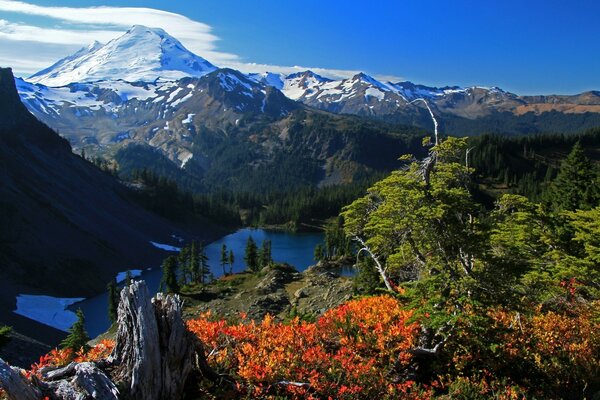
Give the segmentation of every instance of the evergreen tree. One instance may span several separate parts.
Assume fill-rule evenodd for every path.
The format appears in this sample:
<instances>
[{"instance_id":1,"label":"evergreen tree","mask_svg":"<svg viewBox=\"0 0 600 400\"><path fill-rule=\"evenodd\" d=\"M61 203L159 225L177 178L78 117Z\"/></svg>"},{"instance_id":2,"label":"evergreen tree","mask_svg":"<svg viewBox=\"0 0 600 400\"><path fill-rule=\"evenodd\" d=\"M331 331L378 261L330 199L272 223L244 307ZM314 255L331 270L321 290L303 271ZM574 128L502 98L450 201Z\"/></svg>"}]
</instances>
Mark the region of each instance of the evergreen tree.
<instances>
[{"instance_id":1,"label":"evergreen tree","mask_svg":"<svg viewBox=\"0 0 600 400\"><path fill-rule=\"evenodd\" d=\"M191 264L190 256L192 252L190 247L187 246L182 248L177 257L178 269L181 273L180 274L180 280L181 286L185 285L192 281L190 264Z\"/></svg>"},{"instance_id":2,"label":"evergreen tree","mask_svg":"<svg viewBox=\"0 0 600 400\"><path fill-rule=\"evenodd\" d=\"M323 261L325 258L325 248L322 243L318 243L315 247L314 252L314 258L316 262Z\"/></svg>"},{"instance_id":3,"label":"evergreen tree","mask_svg":"<svg viewBox=\"0 0 600 400\"><path fill-rule=\"evenodd\" d=\"M165 290L169 293L179 293L180 289L179 283L177 277L177 258L174 256L170 256L165 259L162 266L162 270L163 274L160 286L160 290L163 291Z\"/></svg>"},{"instance_id":4,"label":"evergreen tree","mask_svg":"<svg viewBox=\"0 0 600 400\"><path fill-rule=\"evenodd\" d=\"M263 268L269 266L272 262L272 248L271 241L269 240L264 240L262 244L262 247L259 253L259 268Z\"/></svg>"},{"instance_id":5,"label":"evergreen tree","mask_svg":"<svg viewBox=\"0 0 600 400\"><path fill-rule=\"evenodd\" d=\"M357 267L357 272L353 279L353 290L356 295L369 295L374 294L377 289L381 287L381 280L379 274L375 269L373 261L369 258L363 259Z\"/></svg>"},{"instance_id":6,"label":"evergreen tree","mask_svg":"<svg viewBox=\"0 0 600 400\"><path fill-rule=\"evenodd\" d=\"M226 268L225 268L228 262L228 257L227 248L226 244L222 244L221 250L221 254L220 261L222 268L224 277L226 274L227 276Z\"/></svg>"},{"instance_id":7,"label":"evergreen tree","mask_svg":"<svg viewBox=\"0 0 600 400\"><path fill-rule=\"evenodd\" d=\"M108 312L109 320L113 323L117 321L117 317L118 313L117 313L119 301L119 292L117 287L117 283L114 277L107 286L108 298Z\"/></svg>"},{"instance_id":8,"label":"evergreen tree","mask_svg":"<svg viewBox=\"0 0 600 400\"><path fill-rule=\"evenodd\" d=\"M189 252L189 262L187 266L186 273L190 282L199 282L200 266L200 262L198 254L198 251L195 240L194 242L193 240Z\"/></svg>"},{"instance_id":9,"label":"evergreen tree","mask_svg":"<svg viewBox=\"0 0 600 400\"><path fill-rule=\"evenodd\" d=\"M235 259L234 256L233 250L230 249L229 253L228 262L229 266L229 270L230 274L233 274L233 267Z\"/></svg>"},{"instance_id":10,"label":"evergreen tree","mask_svg":"<svg viewBox=\"0 0 600 400\"><path fill-rule=\"evenodd\" d=\"M86 330L85 329L85 318L83 313L81 309L78 309L76 313L77 317L77 321L73 324L69 330L69 334L61 343L61 347L71 349L76 352L83 348L86 352L90 347L86 344L90 339Z\"/></svg>"},{"instance_id":11,"label":"evergreen tree","mask_svg":"<svg viewBox=\"0 0 600 400\"><path fill-rule=\"evenodd\" d=\"M252 237L253 236L249 236L246 246L245 251L245 255L244 260L246 264L247 269L252 272L256 272L259 270L258 249Z\"/></svg>"},{"instance_id":12,"label":"evergreen tree","mask_svg":"<svg viewBox=\"0 0 600 400\"><path fill-rule=\"evenodd\" d=\"M550 203L555 210L559 210L574 211L579 209L584 210L589 210L598 204L600 200L600 195L598 170L586 156L580 142L577 142L568 156L562 163L555 179L550 186L549 193L547 197Z\"/></svg>"},{"instance_id":13,"label":"evergreen tree","mask_svg":"<svg viewBox=\"0 0 600 400\"><path fill-rule=\"evenodd\" d=\"M198 245L198 255L197 253L198 261L198 266L197 277L196 282L203 284L207 283L207 281L211 279L211 272L210 267L208 263L208 257L206 254L204 245L201 241Z\"/></svg>"}]
</instances>

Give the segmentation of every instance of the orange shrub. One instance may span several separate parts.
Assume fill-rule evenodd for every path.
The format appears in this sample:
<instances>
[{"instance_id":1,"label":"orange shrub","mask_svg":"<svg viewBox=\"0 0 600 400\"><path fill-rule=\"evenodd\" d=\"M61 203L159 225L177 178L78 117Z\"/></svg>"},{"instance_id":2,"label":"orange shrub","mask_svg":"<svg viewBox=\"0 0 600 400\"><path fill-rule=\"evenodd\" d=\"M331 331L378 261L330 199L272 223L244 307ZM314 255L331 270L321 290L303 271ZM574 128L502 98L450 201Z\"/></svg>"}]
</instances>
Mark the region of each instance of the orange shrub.
<instances>
[{"instance_id":1,"label":"orange shrub","mask_svg":"<svg viewBox=\"0 0 600 400\"><path fill-rule=\"evenodd\" d=\"M409 357L406 351L413 346L417 329L417 324L407 322L412 313L402 309L397 301L389 296L378 296L349 301L345 304L327 312L313 324L295 319L287 324L276 322L268 315L260 324L244 320L238 324L230 325L223 321L214 321L209 314L202 314L198 319L188 321L188 328L206 344L210 362L214 368L239 378L239 390L250 397L265 397L271 395L284 395L294 398L325 398L330 397L339 399L374 398L394 398L402 394L409 398L414 382L392 383L391 375L408 362ZM422 398L425 393L413 393L415 397Z\"/></svg>"},{"instance_id":2,"label":"orange shrub","mask_svg":"<svg viewBox=\"0 0 600 400\"><path fill-rule=\"evenodd\" d=\"M551 390L578 390L589 385L600 383L598 379L600 375L600 325L593 315L594 309L600 305L596 302L589 306L573 304L569 312L558 313L553 311L541 312L531 316L524 316L505 311L493 311L491 315L495 324L494 328L503 333L500 338L502 353L508 363L519 369L526 371L532 387L546 387Z\"/></svg>"}]
</instances>

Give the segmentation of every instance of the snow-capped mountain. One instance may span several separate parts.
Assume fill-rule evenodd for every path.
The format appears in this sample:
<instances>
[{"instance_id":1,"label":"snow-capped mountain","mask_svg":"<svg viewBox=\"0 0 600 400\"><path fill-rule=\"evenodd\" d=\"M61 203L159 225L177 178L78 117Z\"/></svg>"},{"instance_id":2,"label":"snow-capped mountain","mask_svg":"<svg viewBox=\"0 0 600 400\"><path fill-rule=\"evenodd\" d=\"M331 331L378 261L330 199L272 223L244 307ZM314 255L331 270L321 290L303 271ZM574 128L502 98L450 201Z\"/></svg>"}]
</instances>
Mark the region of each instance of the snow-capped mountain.
<instances>
[{"instance_id":1,"label":"snow-capped mountain","mask_svg":"<svg viewBox=\"0 0 600 400\"><path fill-rule=\"evenodd\" d=\"M109 81L74 83L60 87L50 87L16 78L16 84L22 101L37 118L57 130L76 147L91 145L102 147L131 142L143 142L160 149L167 157L183 166L191 154L193 138L202 128L225 130L260 120L274 120L284 117L299 107L298 103L288 99L276 89L256 82L238 71L227 69L220 69L198 78L185 78L175 81L146 83L142 82Z\"/></svg>"},{"instance_id":2,"label":"snow-capped mountain","mask_svg":"<svg viewBox=\"0 0 600 400\"><path fill-rule=\"evenodd\" d=\"M194 54L188 50L177 40L159 28L149 28L137 24L121 36L103 45L97 42L59 61L53 65L31 76L27 80L34 83L39 83L49 86L62 86L72 83L92 82L107 80L121 80L131 82L152 82L158 79L167 81L171 81L187 77L199 77L213 71L217 68L206 60Z\"/></svg>"},{"instance_id":3,"label":"snow-capped mountain","mask_svg":"<svg viewBox=\"0 0 600 400\"><path fill-rule=\"evenodd\" d=\"M341 126L356 125L356 119L326 115L322 111L380 118L386 121L432 129L430 116L422 103L414 103L415 99L424 98L437 115L444 132L455 134L476 134L484 130L488 132L517 133L547 131L555 121L549 111L562 111L579 130L593 126L596 117L588 119L584 113L600 113L600 95L595 92L578 96L520 96L495 88L430 87L406 82L386 82L362 73L346 79L333 80L308 71L288 75L273 73L244 74L230 69L220 69L185 49L181 43L160 29L135 26L124 34L104 45L96 42L25 80L17 79L16 83L22 101L35 116L68 139L75 148L92 147L99 153L112 154L130 143L148 145L178 169L199 167L205 168L210 157L197 149L207 144L202 132L210 132L216 142L237 135L248 135L237 143L251 141L253 147L259 135L275 135L278 139L263 143L263 160L272 159L271 149L293 142L287 150L294 152L299 143L310 148L324 133L305 130L302 124L318 125L321 118L333 120ZM329 150L320 145L311 149L324 160L332 157L339 149L331 141ZM378 125L376 131L388 129Z\"/></svg>"}]
</instances>

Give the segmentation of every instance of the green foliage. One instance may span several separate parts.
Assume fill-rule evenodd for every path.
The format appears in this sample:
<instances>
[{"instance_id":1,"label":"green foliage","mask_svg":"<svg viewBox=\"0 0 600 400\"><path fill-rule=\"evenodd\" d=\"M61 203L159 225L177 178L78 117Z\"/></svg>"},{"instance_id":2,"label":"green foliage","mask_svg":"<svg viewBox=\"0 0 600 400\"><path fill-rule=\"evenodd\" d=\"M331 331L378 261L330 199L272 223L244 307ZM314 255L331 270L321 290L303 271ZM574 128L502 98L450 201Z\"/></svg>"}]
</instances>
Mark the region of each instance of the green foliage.
<instances>
[{"instance_id":1,"label":"green foliage","mask_svg":"<svg viewBox=\"0 0 600 400\"><path fill-rule=\"evenodd\" d=\"M567 158L563 160L556 178L551 184L548 191L548 200L555 210L561 210L574 211L580 209L588 210L600 201L600 176L599 171L586 156L579 140L573 147Z\"/></svg>"},{"instance_id":2,"label":"green foliage","mask_svg":"<svg viewBox=\"0 0 600 400\"><path fill-rule=\"evenodd\" d=\"M258 249L255 242L251 236L249 236L246 246L244 260L246 264L247 269L252 272L258 272L260 269L258 254Z\"/></svg>"},{"instance_id":3,"label":"green foliage","mask_svg":"<svg viewBox=\"0 0 600 400\"><path fill-rule=\"evenodd\" d=\"M10 335L12 331L12 327L6 326L0 326L0 349L6 345L10 340Z\"/></svg>"},{"instance_id":4,"label":"green foliage","mask_svg":"<svg viewBox=\"0 0 600 400\"><path fill-rule=\"evenodd\" d=\"M599 209L594 209L556 214L520 195L504 195L498 201L493 211L489 212L476 202L471 192L473 170L464 166L467 139L449 138L431 149L428 159L412 162L371 187L365 196L355 201L342 212L346 234L360 243L375 262L381 265L380 276L391 280L402 287L402 296L414 309L429 333L422 337L423 345L430 348L465 322L474 331L488 324L486 316L476 312L491 306L501 306L516 310L532 310L537 303L558 309L575 298L597 299L599 284L598 268L600 241Z\"/></svg>"},{"instance_id":5,"label":"green foliage","mask_svg":"<svg viewBox=\"0 0 600 400\"><path fill-rule=\"evenodd\" d=\"M180 286L177 277L178 268L177 261L177 257L173 256L169 256L163 261L162 268L162 277L160 285L160 290L165 291L169 293L180 293Z\"/></svg>"},{"instance_id":6,"label":"green foliage","mask_svg":"<svg viewBox=\"0 0 600 400\"><path fill-rule=\"evenodd\" d=\"M600 129L593 129L582 134L574 135L542 135L514 137L484 135L468 139L473 150L469 153L469 164L477 171L477 179L480 183L484 183L484 189L494 196L503 193L511 193L524 195L533 200L551 199L548 193L548 187L556 175L562 160L566 158L574 145L579 141L586 150L586 155L598 161L597 153L593 150L600 147ZM492 206L490 201L487 205Z\"/></svg>"},{"instance_id":7,"label":"green foliage","mask_svg":"<svg viewBox=\"0 0 600 400\"><path fill-rule=\"evenodd\" d=\"M73 324L69 330L69 334L61 343L61 347L66 349L70 349L74 352L77 352L81 350L87 351L89 347L87 343L90 339L88 334L85 328L85 318L83 313L81 309L78 309L76 313L77 317L77 321Z\"/></svg>"},{"instance_id":8,"label":"green foliage","mask_svg":"<svg viewBox=\"0 0 600 400\"><path fill-rule=\"evenodd\" d=\"M382 287L381 277L375 268L372 259L368 258L363 258L357 266L357 273L354 275L352 284L354 295L372 295L376 293L378 289Z\"/></svg>"},{"instance_id":9,"label":"green foliage","mask_svg":"<svg viewBox=\"0 0 600 400\"><path fill-rule=\"evenodd\" d=\"M322 243L318 243L315 247L314 252L314 260L318 262L321 261L323 261L325 258L325 248L323 244Z\"/></svg>"},{"instance_id":10,"label":"green foliage","mask_svg":"<svg viewBox=\"0 0 600 400\"><path fill-rule=\"evenodd\" d=\"M234 251L230 249L228 259L229 269L229 273L232 274L233 274L233 266L235 261L235 257L233 252Z\"/></svg>"},{"instance_id":11,"label":"green foliage","mask_svg":"<svg viewBox=\"0 0 600 400\"><path fill-rule=\"evenodd\" d=\"M273 263L272 254L272 246L270 240L264 240L262 244L262 248L258 252L258 257L259 269L267 267Z\"/></svg>"},{"instance_id":12,"label":"green foliage","mask_svg":"<svg viewBox=\"0 0 600 400\"><path fill-rule=\"evenodd\" d=\"M108 314L109 320L113 323L117 321L117 313L119 301L119 292L117 287L117 283L114 277L107 285L108 303Z\"/></svg>"},{"instance_id":13,"label":"green foliage","mask_svg":"<svg viewBox=\"0 0 600 400\"><path fill-rule=\"evenodd\" d=\"M221 268L222 266L223 275L227 275L226 266L228 263L228 257L227 248L226 244L223 244L221 248L220 260Z\"/></svg>"}]
</instances>

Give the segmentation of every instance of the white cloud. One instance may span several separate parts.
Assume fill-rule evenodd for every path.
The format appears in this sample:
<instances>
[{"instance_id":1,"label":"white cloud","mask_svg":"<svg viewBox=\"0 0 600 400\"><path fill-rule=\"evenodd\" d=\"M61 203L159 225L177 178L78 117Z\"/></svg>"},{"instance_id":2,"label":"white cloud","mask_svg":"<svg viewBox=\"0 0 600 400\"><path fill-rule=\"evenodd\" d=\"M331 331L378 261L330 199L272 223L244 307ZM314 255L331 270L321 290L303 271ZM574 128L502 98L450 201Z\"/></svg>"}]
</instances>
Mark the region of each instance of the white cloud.
<instances>
[{"instance_id":1,"label":"white cloud","mask_svg":"<svg viewBox=\"0 0 600 400\"><path fill-rule=\"evenodd\" d=\"M118 36L135 24L161 28L181 41L183 45L191 51L205 58L217 66L234 68L244 72L263 72L290 73L304 71L309 69L321 75L336 79L346 78L355 75L358 71L261 64L249 63L234 54L218 51L217 44L219 38L212 33L212 27L204 23L192 20L182 15L156 9L137 7L61 7L41 6L21 1L9 0L0 0L0 11L48 18L56 20L52 28L18 23L0 19L0 65L12 66L16 73L29 74L48 66L77 49L97 40L104 43ZM24 46L30 48L35 45L36 51L23 51Z\"/></svg>"},{"instance_id":2,"label":"white cloud","mask_svg":"<svg viewBox=\"0 0 600 400\"><path fill-rule=\"evenodd\" d=\"M29 41L43 43L75 45L82 45L90 43L96 40L102 42L106 42L122 34L122 31L108 30L81 30L46 28L16 23L12 23L8 21L0 19L0 39L4 39L14 41Z\"/></svg>"}]
</instances>

